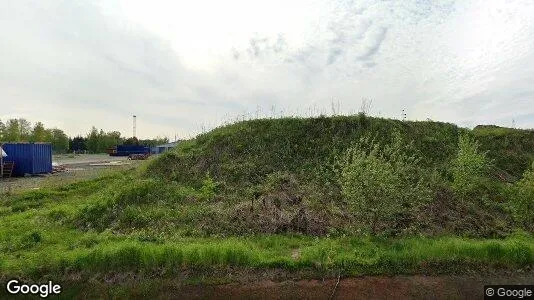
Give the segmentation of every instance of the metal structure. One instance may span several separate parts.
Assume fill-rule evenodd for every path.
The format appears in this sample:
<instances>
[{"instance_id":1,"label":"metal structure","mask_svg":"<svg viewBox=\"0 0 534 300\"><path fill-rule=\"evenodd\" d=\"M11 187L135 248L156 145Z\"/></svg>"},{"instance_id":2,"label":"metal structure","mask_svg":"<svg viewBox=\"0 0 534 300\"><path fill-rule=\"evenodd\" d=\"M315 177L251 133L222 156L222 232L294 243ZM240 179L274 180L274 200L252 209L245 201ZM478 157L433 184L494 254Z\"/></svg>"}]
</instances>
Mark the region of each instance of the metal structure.
<instances>
[{"instance_id":1,"label":"metal structure","mask_svg":"<svg viewBox=\"0 0 534 300\"><path fill-rule=\"evenodd\" d=\"M154 154L160 154L165 152L177 146L177 144L181 142L180 140L176 140L175 142L168 143L151 147L151 153Z\"/></svg>"},{"instance_id":2,"label":"metal structure","mask_svg":"<svg viewBox=\"0 0 534 300\"><path fill-rule=\"evenodd\" d=\"M52 149L51 144L47 143L7 143L2 145L3 150L7 153L7 157L2 159L2 166L5 168L9 167L13 176L22 176L26 174L35 175L35 174L52 173Z\"/></svg>"},{"instance_id":3,"label":"metal structure","mask_svg":"<svg viewBox=\"0 0 534 300\"><path fill-rule=\"evenodd\" d=\"M136 135L136 115L133 115L133 136L135 139Z\"/></svg>"},{"instance_id":4,"label":"metal structure","mask_svg":"<svg viewBox=\"0 0 534 300\"><path fill-rule=\"evenodd\" d=\"M146 146L140 145L118 145L118 146L107 149L107 153L111 156L128 156L132 154L150 154L150 148Z\"/></svg>"}]
</instances>

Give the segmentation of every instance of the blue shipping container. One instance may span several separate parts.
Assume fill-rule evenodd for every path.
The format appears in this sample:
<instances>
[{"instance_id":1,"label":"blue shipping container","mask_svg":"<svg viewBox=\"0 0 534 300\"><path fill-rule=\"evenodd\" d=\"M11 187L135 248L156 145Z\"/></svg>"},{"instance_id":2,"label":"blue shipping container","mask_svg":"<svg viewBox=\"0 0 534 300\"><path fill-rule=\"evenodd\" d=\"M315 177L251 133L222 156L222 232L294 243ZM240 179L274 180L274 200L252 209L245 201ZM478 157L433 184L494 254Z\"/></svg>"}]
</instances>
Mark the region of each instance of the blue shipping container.
<instances>
[{"instance_id":1,"label":"blue shipping container","mask_svg":"<svg viewBox=\"0 0 534 300\"><path fill-rule=\"evenodd\" d=\"M109 155L116 156L127 156L131 154L149 154L150 152L150 148L146 146L138 145L118 145L115 153Z\"/></svg>"},{"instance_id":2,"label":"blue shipping container","mask_svg":"<svg viewBox=\"0 0 534 300\"><path fill-rule=\"evenodd\" d=\"M6 161L10 161L14 162L13 176L23 176L24 174L28 174L35 175L33 174L52 173L52 149L51 144L43 143L8 143L6 144L2 144L2 147L8 156L3 159Z\"/></svg>"},{"instance_id":3,"label":"blue shipping container","mask_svg":"<svg viewBox=\"0 0 534 300\"><path fill-rule=\"evenodd\" d=\"M118 145L117 147L117 151L149 151L149 147L141 145Z\"/></svg>"}]
</instances>

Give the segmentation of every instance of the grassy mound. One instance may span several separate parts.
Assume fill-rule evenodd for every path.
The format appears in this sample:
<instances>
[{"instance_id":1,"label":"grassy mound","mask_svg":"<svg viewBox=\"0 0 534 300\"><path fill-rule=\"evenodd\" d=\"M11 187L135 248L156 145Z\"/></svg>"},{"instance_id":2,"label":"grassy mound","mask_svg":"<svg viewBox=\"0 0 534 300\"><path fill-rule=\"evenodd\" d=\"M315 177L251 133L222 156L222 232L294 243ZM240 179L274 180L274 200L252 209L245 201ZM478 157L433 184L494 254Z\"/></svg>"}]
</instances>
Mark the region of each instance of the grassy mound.
<instances>
[{"instance_id":1,"label":"grassy mound","mask_svg":"<svg viewBox=\"0 0 534 300\"><path fill-rule=\"evenodd\" d=\"M0 280L13 276L43 278L65 274L75 278L111 272L137 272L156 277L192 269L203 270L229 267L262 269L309 270L316 275L335 271L346 275L379 274L454 273L491 268L530 269L534 262L534 171L530 169L534 152L532 132L481 126L472 131L450 124L435 122L404 122L359 116L304 119L253 120L222 127L183 143L177 149L149 161L138 169L111 173L97 179L10 195L0 195Z\"/></svg>"},{"instance_id":2,"label":"grassy mound","mask_svg":"<svg viewBox=\"0 0 534 300\"><path fill-rule=\"evenodd\" d=\"M382 142L390 142L395 132L399 132L408 141L414 141L416 149L422 152L425 165L441 167L455 155L459 132L466 131L452 124L433 122L404 122L396 120L372 118L362 115L348 117L344 116L300 119L295 118L251 120L216 129L193 140L180 144L177 151L168 153L151 164L147 171L148 175L198 185L208 173L217 181L225 183L227 188L241 188L263 182L267 174L289 172L309 181L324 176L320 173L332 162L336 155L343 152L364 136L371 136Z\"/></svg>"},{"instance_id":3,"label":"grassy mound","mask_svg":"<svg viewBox=\"0 0 534 300\"><path fill-rule=\"evenodd\" d=\"M216 129L180 145L176 151L163 155L149 165L144 176L153 180L183 184L196 189L203 194L206 217L216 215L213 228L206 228L206 233L231 234L296 232L319 235L330 234L350 234L375 226L374 231L408 234L459 234L473 236L500 236L508 234L517 226L509 212L509 183L517 181L528 168L534 157L534 133L530 131L507 129L495 127L478 127L472 131L451 124L427 121L421 122L404 122L397 120L373 118L361 114L356 116L327 117L308 119L289 118L272 120L268 119L247 121ZM397 150L413 156L417 159L404 165L407 173L420 173L418 181L412 178L404 180L395 175L400 170L392 170L390 180L397 180L397 186L374 187L378 189L390 188L390 203L385 202L386 194L375 195L383 199L374 199L370 194L367 205L375 203L379 206L395 206L402 194L411 199L423 192L420 188L408 195L409 186L425 180L425 192L430 193L430 199L420 205L412 205L408 199L400 205L413 207L402 216L390 215L398 221L376 220L379 224L362 226L361 218L350 209L354 207L341 186L340 162L345 154L359 144L362 149L362 138L364 151L369 154L374 144L388 147L397 140L399 145ZM454 164L459 152L459 138L463 135L471 136L479 146L477 151L487 156L487 165L478 178L471 174L466 180L476 185L467 194L454 190ZM385 174L392 159L379 154L379 160L386 161L380 174L365 173L366 179L376 175L370 184L386 181ZM362 182L362 178L353 178L352 186ZM364 169L352 175L363 177ZM369 165L367 169L378 169L377 165ZM374 191L367 186L364 191Z\"/></svg>"}]
</instances>

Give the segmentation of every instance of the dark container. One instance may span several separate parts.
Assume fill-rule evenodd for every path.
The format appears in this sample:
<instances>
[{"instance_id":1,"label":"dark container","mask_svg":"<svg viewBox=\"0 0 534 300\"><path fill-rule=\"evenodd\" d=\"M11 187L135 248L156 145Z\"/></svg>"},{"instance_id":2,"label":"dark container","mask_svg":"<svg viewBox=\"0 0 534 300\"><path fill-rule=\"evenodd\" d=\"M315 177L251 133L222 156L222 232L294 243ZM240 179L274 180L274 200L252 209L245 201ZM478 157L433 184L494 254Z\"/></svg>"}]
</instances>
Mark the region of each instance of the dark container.
<instances>
[{"instance_id":1,"label":"dark container","mask_svg":"<svg viewBox=\"0 0 534 300\"><path fill-rule=\"evenodd\" d=\"M110 153L111 156L128 156L131 154L149 154L150 152L150 148L146 146L138 145L118 145L115 152Z\"/></svg>"},{"instance_id":2,"label":"dark container","mask_svg":"<svg viewBox=\"0 0 534 300\"><path fill-rule=\"evenodd\" d=\"M8 157L4 157L4 161L9 161L14 162L13 176L22 176L26 174L35 175L35 174L52 173L52 149L51 144L45 143L7 143L1 145Z\"/></svg>"}]
</instances>

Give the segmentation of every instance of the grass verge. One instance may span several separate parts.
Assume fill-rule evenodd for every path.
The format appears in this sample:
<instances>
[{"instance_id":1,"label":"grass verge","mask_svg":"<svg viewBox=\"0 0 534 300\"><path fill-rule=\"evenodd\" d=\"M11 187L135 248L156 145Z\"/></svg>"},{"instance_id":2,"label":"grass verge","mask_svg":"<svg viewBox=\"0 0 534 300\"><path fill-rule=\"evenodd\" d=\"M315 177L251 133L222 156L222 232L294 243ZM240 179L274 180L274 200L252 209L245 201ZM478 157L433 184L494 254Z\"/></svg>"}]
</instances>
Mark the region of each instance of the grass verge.
<instances>
[{"instance_id":1,"label":"grass verge","mask_svg":"<svg viewBox=\"0 0 534 300\"><path fill-rule=\"evenodd\" d=\"M438 274L455 274L470 270L475 271L488 268L531 268L534 261L534 239L526 235L517 234L502 240L493 239L479 240L454 237L427 238L383 239L356 237L328 238L313 238L302 236L271 235L248 237L174 239L163 243L145 242L126 237L121 238L111 236L89 247L83 243L69 250L60 251L61 245L48 245L37 249L2 254L0 262L1 277L57 278L66 274L89 274L113 272L141 272L170 274L189 268L193 269L232 266L245 268L299 270L310 269L319 275L325 272L336 271L345 275L410 274L431 273Z\"/></svg>"}]
</instances>

